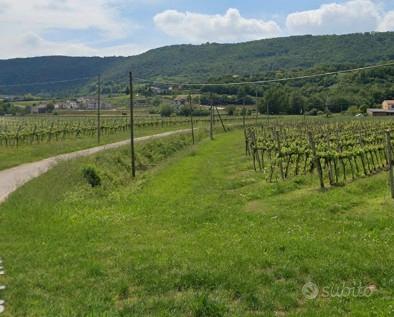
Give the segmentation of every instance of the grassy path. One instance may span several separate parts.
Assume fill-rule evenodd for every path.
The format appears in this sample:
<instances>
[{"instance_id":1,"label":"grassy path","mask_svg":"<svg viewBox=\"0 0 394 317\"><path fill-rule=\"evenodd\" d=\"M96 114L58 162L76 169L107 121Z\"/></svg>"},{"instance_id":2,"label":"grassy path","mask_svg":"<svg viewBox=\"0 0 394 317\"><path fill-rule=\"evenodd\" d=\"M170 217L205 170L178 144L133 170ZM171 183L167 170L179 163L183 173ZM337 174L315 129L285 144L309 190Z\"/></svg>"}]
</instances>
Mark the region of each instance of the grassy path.
<instances>
[{"instance_id":1,"label":"grassy path","mask_svg":"<svg viewBox=\"0 0 394 317\"><path fill-rule=\"evenodd\" d=\"M363 179L348 186L322 193L315 190L316 184L307 177L279 184L267 184L260 175L250 171L249 161L243 157L242 132L231 132L211 142L204 141L194 149L185 151L155 170L145 173L133 184L103 184L102 188L91 190L80 177L80 167L88 162L95 162L109 175L115 172L114 160L118 152L62 164L45 175L31 182L15 193L0 208L0 248L8 270L5 282L10 286L5 295L9 304L4 316L310 316L370 316L373 311L376 316L387 316L393 312L394 267L393 206L386 193L384 175ZM308 301L301 291L303 285L311 280L320 287L361 285L375 290L370 297L319 297Z\"/></svg>"}]
</instances>

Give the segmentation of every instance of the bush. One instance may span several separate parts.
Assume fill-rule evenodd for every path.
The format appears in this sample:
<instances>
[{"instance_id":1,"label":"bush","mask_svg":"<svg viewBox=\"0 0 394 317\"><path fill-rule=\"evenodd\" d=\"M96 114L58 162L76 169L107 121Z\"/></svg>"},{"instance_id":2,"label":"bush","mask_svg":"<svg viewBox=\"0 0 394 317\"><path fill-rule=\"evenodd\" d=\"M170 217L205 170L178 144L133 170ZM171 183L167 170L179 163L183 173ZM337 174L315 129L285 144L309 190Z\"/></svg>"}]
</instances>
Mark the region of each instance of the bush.
<instances>
[{"instance_id":1,"label":"bush","mask_svg":"<svg viewBox=\"0 0 394 317\"><path fill-rule=\"evenodd\" d=\"M91 166L87 166L82 169L82 172L83 176L92 187L100 186L101 184L101 179L95 167Z\"/></svg>"},{"instance_id":2,"label":"bush","mask_svg":"<svg viewBox=\"0 0 394 317\"><path fill-rule=\"evenodd\" d=\"M194 109L193 112L193 116L199 117L208 116L210 115L210 111L209 110L199 109Z\"/></svg>"},{"instance_id":3,"label":"bush","mask_svg":"<svg viewBox=\"0 0 394 317\"><path fill-rule=\"evenodd\" d=\"M190 114L191 110L189 105L182 105L179 109L178 114L182 116L190 116Z\"/></svg>"},{"instance_id":4,"label":"bush","mask_svg":"<svg viewBox=\"0 0 394 317\"><path fill-rule=\"evenodd\" d=\"M357 106L350 106L347 110L347 112L348 114L353 116L360 113L361 112Z\"/></svg>"},{"instance_id":5,"label":"bush","mask_svg":"<svg viewBox=\"0 0 394 317\"><path fill-rule=\"evenodd\" d=\"M160 108L160 115L163 117L170 117L174 112L174 108L172 106L168 105L162 105Z\"/></svg>"},{"instance_id":6,"label":"bush","mask_svg":"<svg viewBox=\"0 0 394 317\"><path fill-rule=\"evenodd\" d=\"M229 106L227 106L226 109L227 113L229 116L233 116L235 114L236 108L235 106L231 105Z\"/></svg>"}]
</instances>

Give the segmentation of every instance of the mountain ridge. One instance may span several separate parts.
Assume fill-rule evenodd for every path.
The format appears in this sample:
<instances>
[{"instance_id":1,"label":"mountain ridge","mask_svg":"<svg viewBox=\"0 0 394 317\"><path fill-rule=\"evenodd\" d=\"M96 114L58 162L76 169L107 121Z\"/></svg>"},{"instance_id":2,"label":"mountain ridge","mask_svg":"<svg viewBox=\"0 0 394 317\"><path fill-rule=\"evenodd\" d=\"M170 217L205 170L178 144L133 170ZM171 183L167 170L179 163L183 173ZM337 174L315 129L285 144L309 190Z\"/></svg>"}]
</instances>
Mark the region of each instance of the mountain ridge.
<instances>
[{"instance_id":1,"label":"mountain ridge","mask_svg":"<svg viewBox=\"0 0 394 317\"><path fill-rule=\"evenodd\" d=\"M116 91L125 85L128 73L131 69L136 77L152 80L170 79L178 82L191 80L206 81L213 77L217 78L231 75L250 76L258 76L272 72L288 72L293 70L304 71L312 69L336 69L362 66L394 60L394 32L377 33L373 32L342 35L331 35L315 36L309 35L284 37L231 44L208 43L199 45L186 44L166 46L150 50L142 54L133 56L91 57L47 56L26 58L4 59L0 60L0 93L48 93L64 91L78 91L94 84L88 80L77 82L35 85L28 85L32 83L43 83L51 81L65 81L85 77L93 78L101 73L105 85Z\"/></svg>"}]
</instances>

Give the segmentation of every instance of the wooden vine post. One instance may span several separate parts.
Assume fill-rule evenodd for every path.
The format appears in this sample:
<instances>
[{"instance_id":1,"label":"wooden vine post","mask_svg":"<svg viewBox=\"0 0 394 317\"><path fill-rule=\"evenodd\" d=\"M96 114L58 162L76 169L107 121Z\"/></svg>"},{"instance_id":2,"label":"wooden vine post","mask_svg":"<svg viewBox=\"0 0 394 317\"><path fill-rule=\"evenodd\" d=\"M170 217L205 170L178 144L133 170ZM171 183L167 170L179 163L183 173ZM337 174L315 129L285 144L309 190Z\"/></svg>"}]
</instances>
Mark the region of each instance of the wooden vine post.
<instances>
[{"instance_id":1,"label":"wooden vine post","mask_svg":"<svg viewBox=\"0 0 394 317\"><path fill-rule=\"evenodd\" d=\"M308 134L308 141L312 150L313 160L314 164L317 168L318 173L319 177L320 185L321 189L324 189L324 185L323 174L320 159L317 155L315 142L314 141L311 131L308 131L307 136Z\"/></svg>"},{"instance_id":2,"label":"wooden vine post","mask_svg":"<svg viewBox=\"0 0 394 317\"><path fill-rule=\"evenodd\" d=\"M223 129L225 133L226 132L227 132L226 128L223 121L217 106L215 106L216 111L220 121Z\"/></svg>"},{"instance_id":3,"label":"wooden vine post","mask_svg":"<svg viewBox=\"0 0 394 317\"><path fill-rule=\"evenodd\" d=\"M211 92L210 97L210 139L213 140L213 97Z\"/></svg>"},{"instance_id":4,"label":"wooden vine post","mask_svg":"<svg viewBox=\"0 0 394 317\"><path fill-rule=\"evenodd\" d=\"M192 98L191 94L189 94L189 98L190 112L191 129L192 137L192 143L194 146L195 142L194 127L193 117L193 113Z\"/></svg>"},{"instance_id":5,"label":"wooden vine post","mask_svg":"<svg viewBox=\"0 0 394 317\"><path fill-rule=\"evenodd\" d=\"M246 111L245 102L245 98L243 98L243 106L242 110L243 114L243 128L245 131L246 127Z\"/></svg>"},{"instance_id":6,"label":"wooden vine post","mask_svg":"<svg viewBox=\"0 0 394 317\"><path fill-rule=\"evenodd\" d=\"M136 173L135 161L135 157L134 136L134 112L133 114L134 109L133 90L133 77L132 72L129 72L129 83L130 103L130 138L131 158L131 165L132 177L135 177Z\"/></svg>"},{"instance_id":7,"label":"wooden vine post","mask_svg":"<svg viewBox=\"0 0 394 317\"><path fill-rule=\"evenodd\" d=\"M391 191L391 195L394 200L394 182L393 167L392 150L391 137L390 132L388 129L386 132L386 146L388 162L389 176L389 182Z\"/></svg>"},{"instance_id":8,"label":"wooden vine post","mask_svg":"<svg viewBox=\"0 0 394 317\"><path fill-rule=\"evenodd\" d=\"M259 111L258 107L259 109L258 104L258 88L256 85L256 119L255 117L256 121L256 127L258 123L258 117Z\"/></svg>"},{"instance_id":9,"label":"wooden vine post","mask_svg":"<svg viewBox=\"0 0 394 317\"><path fill-rule=\"evenodd\" d=\"M102 76L98 75L98 80L97 99L97 140L98 144L100 144L101 138L101 77Z\"/></svg>"},{"instance_id":10,"label":"wooden vine post","mask_svg":"<svg viewBox=\"0 0 394 317\"><path fill-rule=\"evenodd\" d=\"M280 138L278 130L275 130L274 133L277 145L279 158L279 164L282 181L283 180L285 179L285 175L283 167L283 161L281 155L281 147Z\"/></svg>"}]
</instances>

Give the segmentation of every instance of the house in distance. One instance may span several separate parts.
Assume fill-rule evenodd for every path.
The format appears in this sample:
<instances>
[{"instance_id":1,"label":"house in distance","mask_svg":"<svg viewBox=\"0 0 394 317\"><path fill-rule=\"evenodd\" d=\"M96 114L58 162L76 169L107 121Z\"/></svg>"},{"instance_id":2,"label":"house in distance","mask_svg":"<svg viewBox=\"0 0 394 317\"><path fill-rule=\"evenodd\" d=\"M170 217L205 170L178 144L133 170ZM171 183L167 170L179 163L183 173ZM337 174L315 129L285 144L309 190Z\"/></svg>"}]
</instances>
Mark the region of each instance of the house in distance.
<instances>
[{"instance_id":1,"label":"house in distance","mask_svg":"<svg viewBox=\"0 0 394 317\"><path fill-rule=\"evenodd\" d=\"M394 115L394 100L384 100L382 104L382 108L380 109L375 108L367 109L367 113L372 116L390 116Z\"/></svg>"}]
</instances>

